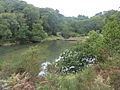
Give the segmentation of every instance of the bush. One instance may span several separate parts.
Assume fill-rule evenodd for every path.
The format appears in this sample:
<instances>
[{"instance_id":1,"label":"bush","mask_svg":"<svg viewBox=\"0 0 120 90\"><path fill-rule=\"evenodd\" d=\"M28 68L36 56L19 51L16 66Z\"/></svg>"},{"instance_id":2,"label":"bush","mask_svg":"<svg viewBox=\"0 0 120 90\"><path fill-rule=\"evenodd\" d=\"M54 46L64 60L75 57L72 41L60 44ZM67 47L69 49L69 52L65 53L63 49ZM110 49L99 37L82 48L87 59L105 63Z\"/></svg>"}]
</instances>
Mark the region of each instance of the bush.
<instances>
[{"instance_id":1,"label":"bush","mask_svg":"<svg viewBox=\"0 0 120 90\"><path fill-rule=\"evenodd\" d=\"M103 51L101 54L101 50L103 49L102 42L103 38L98 32L92 31L89 34L89 38L85 41L77 45L69 50L67 50L64 52L63 52L61 56L62 58L58 63L58 67L59 67L62 69L60 70L66 73L75 73L80 71L86 66L90 64L96 63L97 62L104 61L106 57Z\"/></svg>"},{"instance_id":2,"label":"bush","mask_svg":"<svg viewBox=\"0 0 120 90\"><path fill-rule=\"evenodd\" d=\"M105 46L107 50L108 55L112 56L117 52L119 52L120 48L120 28L119 21L113 20L115 21L109 22L107 23L104 28L103 32L104 40L103 40L105 44Z\"/></svg>"},{"instance_id":3,"label":"bush","mask_svg":"<svg viewBox=\"0 0 120 90\"><path fill-rule=\"evenodd\" d=\"M68 32L61 33L61 36L65 37L63 38L75 37L79 37L80 35L80 34L73 32L68 31Z\"/></svg>"}]
</instances>

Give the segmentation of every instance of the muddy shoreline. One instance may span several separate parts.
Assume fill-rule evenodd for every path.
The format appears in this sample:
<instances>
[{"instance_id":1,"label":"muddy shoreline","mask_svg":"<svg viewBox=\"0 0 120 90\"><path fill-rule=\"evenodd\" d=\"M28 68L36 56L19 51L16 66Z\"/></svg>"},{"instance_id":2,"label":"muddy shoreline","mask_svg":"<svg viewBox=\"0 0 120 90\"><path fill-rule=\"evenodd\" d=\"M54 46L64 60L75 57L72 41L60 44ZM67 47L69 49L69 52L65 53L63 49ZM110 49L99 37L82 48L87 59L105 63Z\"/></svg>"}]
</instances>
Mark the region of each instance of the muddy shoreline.
<instances>
[{"instance_id":1,"label":"muddy shoreline","mask_svg":"<svg viewBox=\"0 0 120 90\"><path fill-rule=\"evenodd\" d=\"M67 38L57 38L52 40L58 40L71 41L83 41L87 38L89 37L71 37L69 38L65 39ZM8 46L21 45L25 44L36 43L34 42L30 42L26 41L28 42L16 42L12 43L10 42L4 43L0 43L0 46ZM46 41L44 40L42 41L40 42L42 42Z\"/></svg>"}]
</instances>

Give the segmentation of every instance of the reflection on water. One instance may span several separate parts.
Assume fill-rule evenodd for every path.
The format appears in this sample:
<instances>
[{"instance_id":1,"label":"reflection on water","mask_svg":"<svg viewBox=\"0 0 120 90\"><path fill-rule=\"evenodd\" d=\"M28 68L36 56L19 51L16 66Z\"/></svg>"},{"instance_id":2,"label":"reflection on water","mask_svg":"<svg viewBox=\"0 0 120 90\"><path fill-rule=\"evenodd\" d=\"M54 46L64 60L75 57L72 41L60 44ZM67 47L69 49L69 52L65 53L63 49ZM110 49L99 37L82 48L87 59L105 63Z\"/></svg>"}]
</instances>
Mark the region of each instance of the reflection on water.
<instances>
[{"instance_id":1,"label":"reflection on water","mask_svg":"<svg viewBox=\"0 0 120 90\"><path fill-rule=\"evenodd\" d=\"M40 45L42 47L39 49L42 49L42 52L40 54L42 59L46 61L50 61L50 62L55 60L55 59L59 57L59 56L64 50L69 48L75 44L74 42L64 41L48 41L46 42L45 42Z\"/></svg>"},{"instance_id":2,"label":"reflection on water","mask_svg":"<svg viewBox=\"0 0 120 90\"><path fill-rule=\"evenodd\" d=\"M64 50L69 48L75 44L75 42L67 41L61 41L57 40L59 41L47 41L40 43L31 44L21 45L10 46L4 47L0 47L0 61L5 60L7 60L9 57L9 60L13 60L13 62L15 58L15 61L17 57L17 59L21 58L20 55L21 54L27 50L28 50L29 47L32 46L38 45L39 46L38 51L39 49L38 55L38 59L44 61L48 61L52 62L54 60L59 57L59 56Z\"/></svg>"}]
</instances>

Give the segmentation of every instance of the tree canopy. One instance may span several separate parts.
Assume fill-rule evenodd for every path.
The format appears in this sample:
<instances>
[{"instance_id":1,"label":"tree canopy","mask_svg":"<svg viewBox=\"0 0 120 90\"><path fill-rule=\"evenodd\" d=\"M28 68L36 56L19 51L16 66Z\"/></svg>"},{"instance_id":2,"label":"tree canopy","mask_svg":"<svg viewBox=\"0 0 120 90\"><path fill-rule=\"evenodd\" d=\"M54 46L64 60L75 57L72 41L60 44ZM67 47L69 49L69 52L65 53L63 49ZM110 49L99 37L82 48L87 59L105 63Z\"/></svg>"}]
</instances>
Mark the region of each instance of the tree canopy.
<instances>
[{"instance_id":1,"label":"tree canopy","mask_svg":"<svg viewBox=\"0 0 120 90\"><path fill-rule=\"evenodd\" d=\"M62 36L66 38L70 37L74 37L82 35L86 35L89 31L94 30L99 30L101 33L101 31L104 26L106 21L105 18L108 17L110 16L108 15L112 15L118 11L113 10L101 12L90 18L84 15L78 15L78 17L66 17L63 15L59 13L59 10L55 10L51 8L39 8L20 0L1 0L0 3L0 42L18 42L16 41L24 42L28 41L33 42L40 41L48 36L54 35L57 36L58 34L58 33Z\"/></svg>"}]
</instances>

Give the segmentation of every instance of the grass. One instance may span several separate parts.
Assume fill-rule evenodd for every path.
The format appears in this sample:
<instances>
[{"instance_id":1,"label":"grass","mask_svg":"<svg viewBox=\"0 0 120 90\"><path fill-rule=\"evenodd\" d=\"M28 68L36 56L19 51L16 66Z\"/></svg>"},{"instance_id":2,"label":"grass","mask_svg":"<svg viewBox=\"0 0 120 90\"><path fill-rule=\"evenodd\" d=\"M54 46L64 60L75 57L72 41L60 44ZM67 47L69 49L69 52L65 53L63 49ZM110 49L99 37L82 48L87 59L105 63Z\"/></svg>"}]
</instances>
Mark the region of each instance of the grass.
<instances>
[{"instance_id":1,"label":"grass","mask_svg":"<svg viewBox=\"0 0 120 90\"><path fill-rule=\"evenodd\" d=\"M62 73L56 74L52 73L47 75L47 77L37 77L37 80L32 78L35 84L32 85L36 85L36 90L119 90L120 88L120 69L119 71L120 65L120 55L118 54L113 57L109 57L104 63L99 63L93 66L89 66L89 68L86 67L84 70L76 74L72 74L65 76L67 75L60 74ZM28 67L28 71L30 74L34 73L36 67L33 67L31 66L33 66L32 60L35 60L35 58L32 58L31 55L34 54L34 50L36 49L29 49L31 50L27 50L26 55L24 52L24 54L27 58L28 59L24 59L24 56L23 58L24 60L28 60L28 64L25 64L26 68ZM4 63L6 64L2 64L8 69L4 69L8 72L9 75L9 70L12 70L9 63ZM32 73L30 72L29 71L32 71ZM29 68L31 67L32 67L33 68ZM26 81L25 84L27 83Z\"/></svg>"},{"instance_id":2,"label":"grass","mask_svg":"<svg viewBox=\"0 0 120 90\"><path fill-rule=\"evenodd\" d=\"M119 90L120 88L120 69L119 71L120 65L120 55L115 55L114 57L110 58L107 59L105 63L99 63L93 66L89 66L89 68L86 68L82 71L80 73L67 75L68 76L64 75L51 74L42 81L39 82L41 82L48 81L45 83L39 84L38 82L37 86L37 90Z\"/></svg>"}]
</instances>

